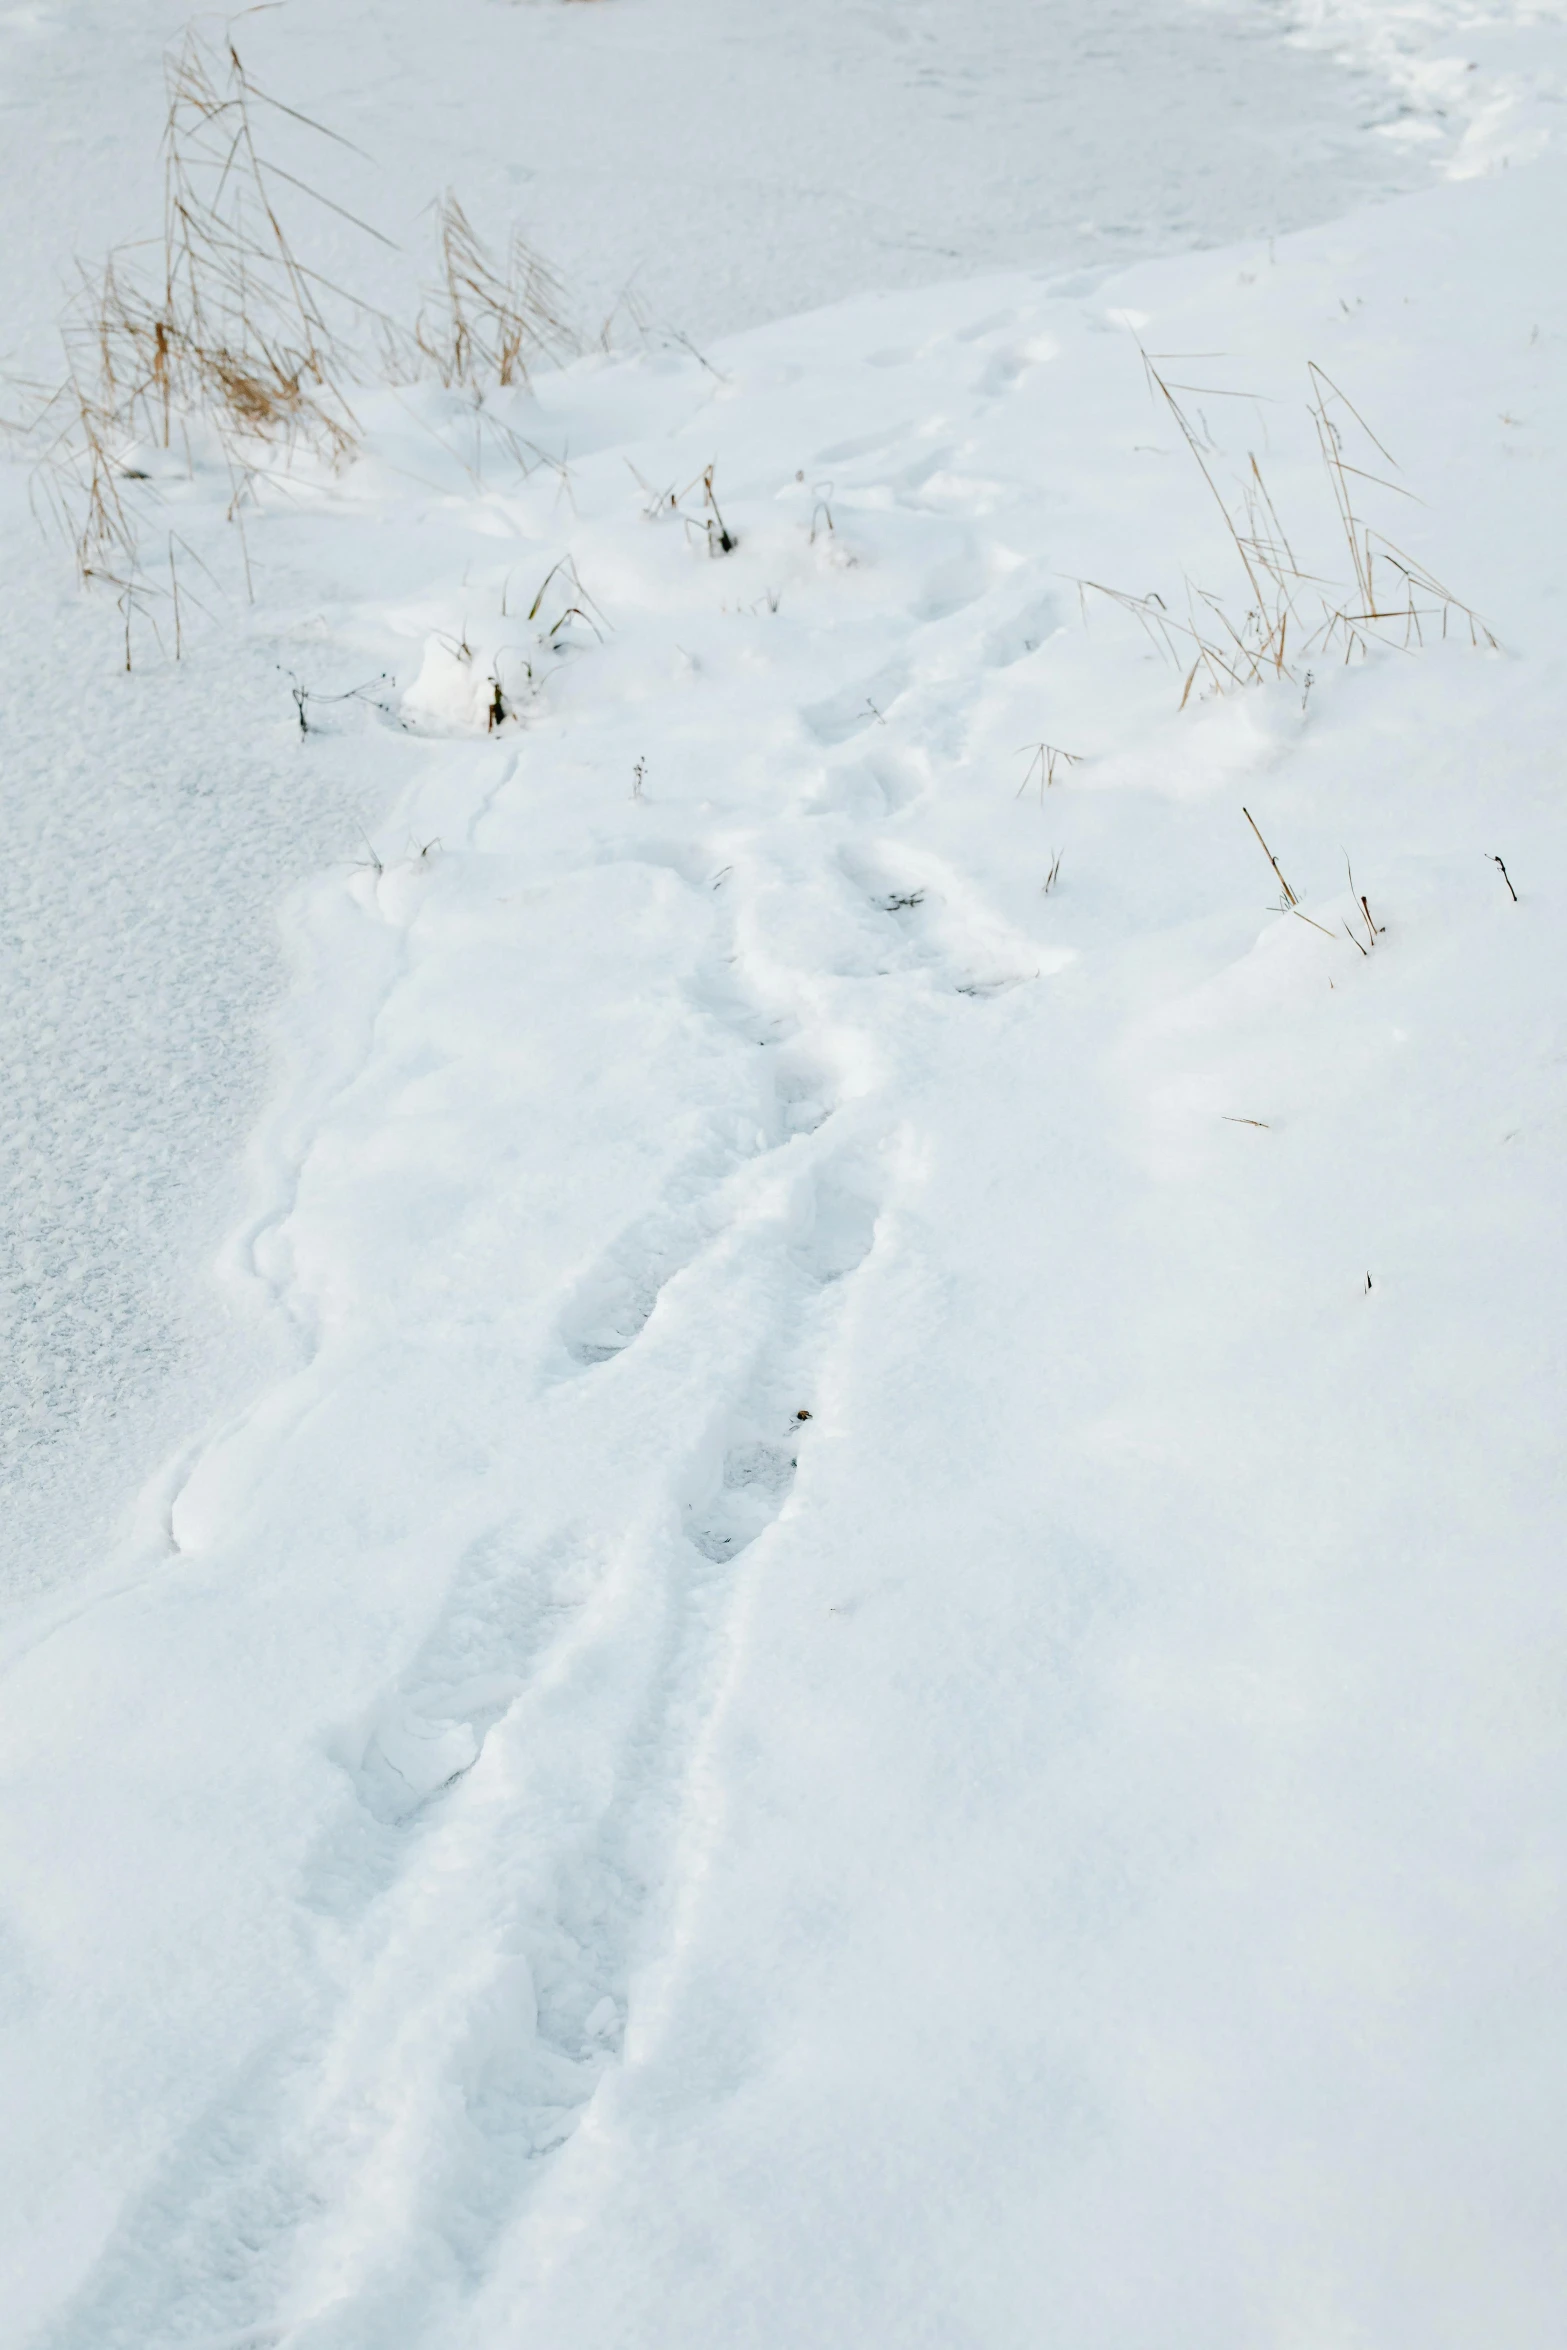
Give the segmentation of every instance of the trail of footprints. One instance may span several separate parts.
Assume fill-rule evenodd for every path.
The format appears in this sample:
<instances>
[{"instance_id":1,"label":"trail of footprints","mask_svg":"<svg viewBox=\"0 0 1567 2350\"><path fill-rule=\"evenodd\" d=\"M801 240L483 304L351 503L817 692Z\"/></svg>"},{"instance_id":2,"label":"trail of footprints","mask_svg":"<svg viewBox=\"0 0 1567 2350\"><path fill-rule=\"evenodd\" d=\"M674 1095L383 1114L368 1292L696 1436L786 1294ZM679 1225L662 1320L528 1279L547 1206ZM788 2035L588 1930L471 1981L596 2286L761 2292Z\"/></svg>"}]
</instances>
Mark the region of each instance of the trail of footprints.
<instances>
[{"instance_id":1,"label":"trail of footprints","mask_svg":"<svg viewBox=\"0 0 1567 2350\"><path fill-rule=\"evenodd\" d=\"M813 1326L822 1293L857 1269L875 1245L876 1208L868 1197L828 1178L812 1187L810 1229L789 1252L797 1328L780 1334L759 1369L751 1392L734 1412L716 1489L687 1507L687 1539L708 1559L720 1564L736 1557L780 1515L794 1484L810 1408L797 1403L800 1395L816 1393L809 1356L818 1350L821 1335Z\"/></svg>"},{"instance_id":2,"label":"trail of footprints","mask_svg":"<svg viewBox=\"0 0 1567 2350\"><path fill-rule=\"evenodd\" d=\"M742 1110L678 1189L617 1236L561 1302L557 1379L593 1381L614 1444L618 1365L635 1355L675 1283L709 1273L725 1303L723 1251L742 1235L760 1269L747 1293L761 1317L735 1391L713 1396L711 1437L662 1531L656 1517L612 1540L567 1523L541 1542L504 1520L471 1536L424 1642L342 1761L353 1792L348 1811L314 1856L304 1894L333 1960L319 2023L230 2082L125 2221L48 2350L102 2350L222 2336L313 2346L358 2340L371 2309L385 2305L413 2342L424 2297L476 2283L541 2163L570 2136L622 2041L631 1974L660 1913L692 1757L713 1711L737 1564L784 1512L796 1484L844 1287L876 1247L880 1175L863 1119L842 1120L830 1042L736 945L746 877L682 849L663 856L715 912L701 1007L746 1048ZM848 974L980 998L1034 976L1027 948L936 861L856 843L817 865L808 886L825 893ZM852 757L854 696L843 696L818 729ZM376 2219L377 2197L405 2214L396 2244Z\"/></svg>"},{"instance_id":3,"label":"trail of footprints","mask_svg":"<svg viewBox=\"0 0 1567 2350\"><path fill-rule=\"evenodd\" d=\"M574 1285L560 1315L559 1332L563 1352L573 1370L589 1370L625 1352L643 1332L664 1290L724 1229L733 1211L725 1194L748 1166L798 1137L814 1133L832 1113L832 1084L820 1068L793 1043L779 1043L777 1035L754 1035L746 1041L776 1046L770 1066L771 1092L754 1117L736 1119L736 1138L691 1178L690 1196L660 1204L621 1235Z\"/></svg>"},{"instance_id":4,"label":"trail of footprints","mask_svg":"<svg viewBox=\"0 0 1567 2350\"><path fill-rule=\"evenodd\" d=\"M425 2148L417 2195L433 2210L462 2213L462 2264L479 2273L487 2245L513 2220L537 2165L570 2136L621 2040L632 1971L663 1898L690 1762L714 1705L737 1563L781 1516L796 1484L839 1299L875 1246L879 1205L864 1136L834 1138L837 1098L824 1053L787 1003L770 1000L737 948L733 914L720 914L701 1000L765 1072L760 1106L681 1203L661 1203L615 1240L562 1304L559 1376L602 1381L607 1443L613 1441L615 1366L638 1348L675 1281L694 1278L741 1233L761 1267L748 1294L766 1301L746 1380L718 1408L706 1466L679 1495L676 1540L634 1535L606 1553L565 1529L546 1550L519 1551L500 1527L469 1549L440 1621L376 1725L355 1776L374 1860L360 1838L322 1859L322 1907L380 1902L413 1919L429 1909L431 1880L483 1885L486 1900L472 1937L494 1957L474 1978L476 2011L510 2005L527 2029L480 2029L478 2059L460 2031L427 2034L425 2073L462 2080L467 2127L445 2150ZM882 954L880 971L940 972L955 991L979 993L999 940L963 916L952 877L845 855L837 866L846 919L911 948L907 962ZM606 1685L614 1691L615 1754L587 1757L572 1745L579 1698L602 1715ZM482 1781L477 1766L499 1744L494 1767Z\"/></svg>"},{"instance_id":5,"label":"trail of footprints","mask_svg":"<svg viewBox=\"0 0 1567 2350\"><path fill-rule=\"evenodd\" d=\"M636 1348L676 1279L710 1277L706 1310L724 1311L724 1250L742 1240L751 1266L742 1286L760 1316L741 1388L717 1397L711 1438L670 1523L595 1551L569 1528L547 1552L518 1553L501 1527L469 1550L439 1623L374 1729L355 1777L388 1907L409 1922L427 1915L431 1880L484 1888L471 1940L495 1953L475 1979L478 2008L509 2004L527 2029L482 2026L479 2070L462 2032L428 2034L421 2056L432 2098L454 2072L463 2084L466 2130L425 2154L417 2194L433 2211L462 2213L463 2263L478 2274L489 2242L511 2222L537 2166L570 2135L622 2040L631 1973L665 1899L690 1762L714 1707L737 1562L780 1516L795 1484L837 1296L874 1247L878 1207L857 1155L833 1144L834 1086L792 1013L753 985L722 911L701 1002L758 1060L764 1118L746 1119L690 1200L651 1209L576 1286L560 1312L561 1377L601 1381L606 1443L614 1442L616 1363ZM364 1902L364 1842L323 1857L322 1903ZM580 1722L613 1720L612 1753L582 1751Z\"/></svg>"}]
</instances>

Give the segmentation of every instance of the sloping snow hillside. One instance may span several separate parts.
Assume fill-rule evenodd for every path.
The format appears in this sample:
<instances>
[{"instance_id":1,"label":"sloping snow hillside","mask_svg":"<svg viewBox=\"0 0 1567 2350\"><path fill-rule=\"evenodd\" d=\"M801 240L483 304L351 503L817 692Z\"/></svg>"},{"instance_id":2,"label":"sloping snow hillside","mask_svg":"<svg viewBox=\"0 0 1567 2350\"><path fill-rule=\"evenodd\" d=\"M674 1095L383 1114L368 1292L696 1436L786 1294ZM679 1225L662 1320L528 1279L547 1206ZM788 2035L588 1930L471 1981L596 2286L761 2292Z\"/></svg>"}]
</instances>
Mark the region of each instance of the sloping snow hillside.
<instances>
[{"instance_id":1,"label":"sloping snow hillside","mask_svg":"<svg viewBox=\"0 0 1567 2350\"><path fill-rule=\"evenodd\" d=\"M226 1274L279 1368L171 1460L122 1556L6 1627L0 2004L9 2037L0 2221L14 2339L56 2350L912 2346L1450 2350L1552 2341L1565 2289L1554 2167L1563 2107L1562 1141L1567 1132L1564 559L1567 174L1548 156L1294 236L1072 281L1013 274L859 299L711 345L595 356L486 400L422 386L364 396L356 458L259 482L246 527L258 642L296 647L305 731L294 755L398 779L394 811L290 903L294 987ZM139 452L193 559L233 574L228 475Z\"/></svg>"}]
</instances>

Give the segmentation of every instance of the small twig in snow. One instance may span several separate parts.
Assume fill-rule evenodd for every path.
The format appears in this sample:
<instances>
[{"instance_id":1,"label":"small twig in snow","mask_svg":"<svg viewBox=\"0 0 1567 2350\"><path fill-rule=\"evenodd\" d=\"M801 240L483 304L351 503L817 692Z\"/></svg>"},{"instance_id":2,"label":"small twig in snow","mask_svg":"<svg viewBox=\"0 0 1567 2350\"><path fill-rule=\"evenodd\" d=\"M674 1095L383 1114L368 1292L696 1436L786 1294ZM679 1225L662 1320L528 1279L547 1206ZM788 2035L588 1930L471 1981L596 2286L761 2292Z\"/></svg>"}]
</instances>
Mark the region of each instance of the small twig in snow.
<instances>
[{"instance_id":1,"label":"small twig in snow","mask_svg":"<svg viewBox=\"0 0 1567 2350\"><path fill-rule=\"evenodd\" d=\"M1041 806L1045 790L1055 783L1058 767L1067 767L1079 763L1082 756L1045 742L1032 745L1019 746L1018 755L1027 749L1031 754L1029 764L1015 797L1021 797L1037 773L1039 780Z\"/></svg>"},{"instance_id":2,"label":"small twig in snow","mask_svg":"<svg viewBox=\"0 0 1567 2350\"><path fill-rule=\"evenodd\" d=\"M1243 813L1281 885L1288 908L1292 910L1298 906L1297 897L1284 877L1276 859L1266 843L1249 811L1243 807Z\"/></svg>"}]
</instances>

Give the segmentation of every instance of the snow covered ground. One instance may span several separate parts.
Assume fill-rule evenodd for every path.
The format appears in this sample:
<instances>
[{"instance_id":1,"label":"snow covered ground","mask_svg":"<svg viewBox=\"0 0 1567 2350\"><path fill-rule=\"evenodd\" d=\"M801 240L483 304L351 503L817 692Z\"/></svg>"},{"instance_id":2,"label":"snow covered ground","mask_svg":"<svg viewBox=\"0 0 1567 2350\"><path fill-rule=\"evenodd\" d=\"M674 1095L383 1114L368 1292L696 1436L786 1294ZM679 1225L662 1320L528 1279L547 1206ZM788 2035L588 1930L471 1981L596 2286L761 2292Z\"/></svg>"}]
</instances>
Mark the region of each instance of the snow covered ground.
<instances>
[{"instance_id":1,"label":"snow covered ground","mask_svg":"<svg viewBox=\"0 0 1567 2350\"><path fill-rule=\"evenodd\" d=\"M492 233L519 212L565 274L579 318L634 335L631 301L659 339L729 330L842 295L1014 262L1062 267L1299 226L1373 195L1529 150L1555 68L1545 32L1462 20L1465 54L1455 64L1448 11L1192 6L1190 0L970 10L947 0L875 9L723 7L710 0L616 0L600 8L459 0L435 14L340 2L329 9L261 11L243 20L247 61L363 143L364 159L334 149L337 193L399 241L391 252L328 220L321 261L400 310L429 250L429 200L452 180ZM280 988L276 910L288 888L332 858L352 857L386 797L385 767L344 755L299 762L281 690L303 656L294 636L232 638L222 666L122 690L102 636L86 631L57 549L39 542L19 469L0 479L0 701L14 856L0 873L0 1026L15 1109L0 1148L0 1181L11 1204L0 1254L9 1341L0 1375L6 1590L36 1590L97 1558L138 1484L222 1396L237 1398L269 1357L252 1321L213 1296L205 1271L240 1202L233 1171L266 1089L265 1017ZM57 368L56 319L78 262L157 228L164 53L184 22L183 0L50 0L0 16L6 238L0 245L0 357L25 375ZM297 606L318 592L307 555Z\"/></svg>"},{"instance_id":2,"label":"snow covered ground","mask_svg":"<svg viewBox=\"0 0 1567 2350\"><path fill-rule=\"evenodd\" d=\"M629 290L656 333L707 337L844 295L1007 264L1071 265L1296 226L1429 175L1432 155L1395 135L1414 124L1444 158L1459 136L1383 67L1288 47L1269 8L1193 12L1186 0L974 10L943 0L873 10L656 0L518 7L457 0L437 11L337 3L246 17L242 45L255 72L361 142L366 158L331 151L337 194L399 241L393 253L318 215L323 263L401 312L428 257L430 200L451 182L492 235L519 213L565 275L576 312L593 330ZM0 701L13 855L0 870L0 1020L15 1111L3 1147L8 1215L0 1274L12 1334L0 1372L6 1589L36 1589L93 1561L137 1486L190 1426L258 1371L258 1333L211 1296L205 1269L241 1203L232 1172L265 1094L265 1014L280 990L276 909L289 887L331 860L355 856L389 789L384 766L346 753L300 761L283 677L317 653L294 635L322 590L308 550L283 635L230 634L222 662L123 688L107 640L84 621L57 548L39 542L19 469L0 479ZM0 359L26 374L58 367L56 320L77 263L158 228L164 51L183 26L186 0L47 0L0 15L0 101L7 236L0 244Z\"/></svg>"},{"instance_id":3,"label":"snow covered ground","mask_svg":"<svg viewBox=\"0 0 1567 2350\"><path fill-rule=\"evenodd\" d=\"M488 407L542 454L525 468L448 392L367 395L363 454L342 476L298 465L247 526L259 608L201 624L181 669L110 676L103 630L52 602L52 692L86 714L63 807L90 844L93 765L128 768L252 925L182 1052L205 1071L266 992L261 908L291 870L292 995L222 1263L234 1337L120 1550L7 1618L0 2002L7 2029L4 2271L15 2339L67 2350L137 2345L704 2344L1534 2345L1558 2323L1564 1664L1560 1521L1562 816L1563 166L1536 145L1562 54L1553 20L1487 27L1431 11L1327 10L1303 29L1400 75L1408 128L1462 179L1317 229L1108 273L1009 272L875 294L704 345L594 357ZM1254 453L1280 528L1332 611L1360 608L1308 397L1310 362L1361 515L1407 552L1420 619L1307 643L1319 591L1267 682L1214 695L1181 624L1242 666L1256 591L1227 528ZM232 575L223 481L159 484L192 548ZM213 1216L225 1137L256 1101L243 1067L215 1106L184 1213ZM489 12L508 40L612 41L609 10ZM384 703L316 704L302 745L274 662L325 692L385 674ZM171 998L191 1004L220 910L177 943ZM84 1056L116 982L100 958L70 1010ZM18 685L6 754L25 768L47 731ZM110 853L92 877L115 931L134 888ZM1146 383L1140 350L1174 383L1196 446ZM316 845L370 798L367 841Z\"/></svg>"},{"instance_id":4,"label":"snow covered ground","mask_svg":"<svg viewBox=\"0 0 1567 2350\"><path fill-rule=\"evenodd\" d=\"M1338 8L1323 22L1277 0L993 0L981 10L954 0L794 0L784 9L755 0L456 0L435 10L335 0L328 7L259 10L238 21L253 69L366 150L359 206L406 249L387 263L389 289L402 285L431 198L455 182L476 219L501 228L518 216L562 271L583 317L595 326L630 286L652 318L702 340L844 297L1020 264L1064 268L1308 224L1362 197L1409 184L1461 141L1480 94L1451 89L1427 59L1451 55L1441 14L1397 12L1398 40ZM0 349L31 349L49 326L74 258L156 226L163 53L192 13L182 0L42 0L0 18L0 95L8 125L8 246L0 261L7 324Z\"/></svg>"}]
</instances>

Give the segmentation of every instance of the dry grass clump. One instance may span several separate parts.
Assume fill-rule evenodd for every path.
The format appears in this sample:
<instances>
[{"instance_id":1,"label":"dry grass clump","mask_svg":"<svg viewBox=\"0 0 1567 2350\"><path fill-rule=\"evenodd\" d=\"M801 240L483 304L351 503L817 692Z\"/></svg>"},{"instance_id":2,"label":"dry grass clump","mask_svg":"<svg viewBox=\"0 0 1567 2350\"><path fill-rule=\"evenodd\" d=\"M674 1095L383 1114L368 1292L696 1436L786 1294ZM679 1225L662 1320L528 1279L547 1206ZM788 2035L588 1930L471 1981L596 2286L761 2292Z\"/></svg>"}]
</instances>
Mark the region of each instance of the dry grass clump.
<instances>
[{"instance_id":1,"label":"dry grass clump","mask_svg":"<svg viewBox=\"0 0 1567 2350\"><path fill-rule=\"evenodd\" d=\"M297 257L280 219L272 183L288 183L312 205L330 210L384 245L391 241L264 157L255 138L258 114L287 118L337 145L348 143L270 96L250 79L231 41L216 53L190 33L170 67L165 154L164 282L150 350L144 333L137 341L151 387L161 397L163 445L168 443L171 398L241 435L305 440L337 459L351 447L358 431L342 390L346 353L324 310L327 299L354 311L364 307Z\"/></svg>"},{"instance_id":2,"label":"dry grass clump","mask_svg":"<svg viewBox=\"0 0 1567 2350\"><path fill-rule=\"evenodd\" d=\"M31 427L44 444L44 490L71 536L81 574L125 582L135 569L137 534L125 487L146 474L135 460L139 444L163 448L198 424L210 427L231 463L248 472L263 450L306 446L334 463L351 451L358 431L344 388L346 350L327 308L364 309L300 259L285 229L276 192L281 184L334 213L343 210L264 155L257 131L267 116L284 117L326 140L336 136L270 96L251 79L231 41L213 47L192 31L170 61L164 142L164 225L156 264L121 249L83 283L62 324L67 379L43 404Z\"/></svg>"},{"instance_id":3,"label":"dry grass clump","mask_svg":"<svg viewBox=\"0 0 1567 2350\"><path fill-rule=\"evenodd\" d=\"M688 543L700 545L710 557L721 557L734 552L740 541L724 519L716 494L716 462L710 463L681 490L671 485L655 490L627 458L626 462L647 500L643 516L650 521L678 519L684 527ZM699 507L693 512L686 502L701 491Z\"/></svg>"},{"instance_id":4,"label":"dry grass clump","mask_svg":"<svg viewBox=\"0 0 1567 2350\"><path fill-rule=\"evenodd\" d=\"M1168 381L1147 353L1142 354L1151 391L1172 418L1220 513L1244 577L1245 609L1237 619L1231 599L1185 580L1186 618L1177 617L1159 595L1136 596L1092 581L1078 581L1132 613L1183 674L1182 707L1197 688L1216 693L1275 677L1311 686L1310 659L1340 652L1345 663L1364 657L1375 644L1411 650L1456 628L1475 644L1497 645L1485 621L1360 513L1361 483L1408 498L1413 493L1370 468L1370 458L1397 471L1396 462L1324 370L1309 362L1310 413L1339 530L1349 556L1349 581L1336 581L1302 568L1252 453L1235 502L1227 500L1215 475L1213 443L1192 419L1176 395L1241 396Z\"/></svg>"},{"instance_id":5,"label":"dry grass clump","mask_svg":"<svg viewBox=\"0 0 1567 2350\"><path fill-rule=\"evenodd\" d=\"M308 263L286 222L325 212L386 247L392 242L268 152L267 135L291 153L300 133L345 149L350 143L258 85L229 36L214 41L191 29L168 60L162 239L141 249L121 248L82 280L62 322L66 377L57 387L30 386L31 413L15 427L38 450L41 495L70 539L81 578L111 583L129 617L171 591L143 576L138 551L146 521L136 490L157 467L150 453L181 444L227 463L237 520L248 486L301 450L334 467L353 454L360 433L349 390L370 375L465 387L481 406L485 387L526 385L530 367L574 348L559 282L520 236L513 236L503 266L493 262L453 194L439 206L440 279L411 331ZM381 366L362 367L356 348L364 329L380 330Z\"/></svg>"},{"instance_id":6,"label":"dry grass clump","mask_svg":"<svg viewBox=\"0 0 1567 2350\"><path fill-rule=\"evenodd\" d=\"M481 388L492 383L503 388L527 384L531 366L553 362L574 347L561 282L517 230L512 233L503 267L496 265L454 194L448 190L437 211L442 276L412 330L411 343L422 364L414 372L431 371L445 387Z\"/></svg>"}]
</instances>

